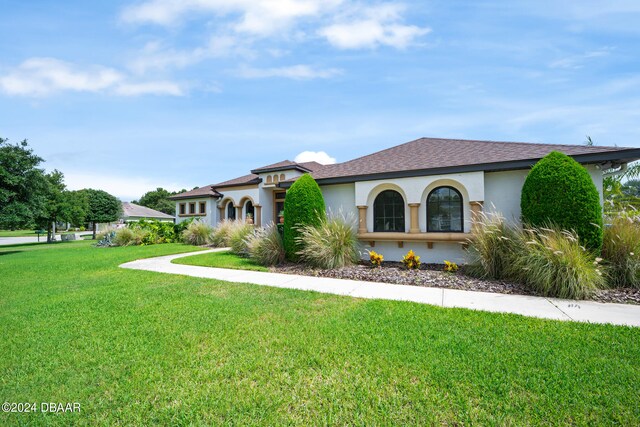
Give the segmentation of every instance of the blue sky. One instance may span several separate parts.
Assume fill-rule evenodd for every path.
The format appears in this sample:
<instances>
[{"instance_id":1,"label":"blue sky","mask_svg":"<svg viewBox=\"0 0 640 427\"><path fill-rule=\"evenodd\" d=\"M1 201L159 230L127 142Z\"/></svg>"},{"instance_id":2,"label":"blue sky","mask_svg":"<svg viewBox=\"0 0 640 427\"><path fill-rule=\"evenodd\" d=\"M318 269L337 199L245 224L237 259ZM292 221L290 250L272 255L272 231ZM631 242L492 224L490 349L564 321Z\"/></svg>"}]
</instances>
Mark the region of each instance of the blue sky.
<instances>
[{"instance_id":1,"label":"blue sky","mask_svg":"<svg viewBox=\"0 0 640 427\"><path fill-rule=\"evenodd\" d=\"M63 170L69 188L100 187L128 201L157 186L175 189L206 185L247 173L252 168L295 157L304 151L323 152L340 162L423 136L578 144L589 134L598 145L640 146L640 1L457 1L354 2L343 0L221 0L64 2L3 0L0 21L0 135L14 142L27 138L38 153L47 160L46 168Z\"/></svg>"}]
</instances>

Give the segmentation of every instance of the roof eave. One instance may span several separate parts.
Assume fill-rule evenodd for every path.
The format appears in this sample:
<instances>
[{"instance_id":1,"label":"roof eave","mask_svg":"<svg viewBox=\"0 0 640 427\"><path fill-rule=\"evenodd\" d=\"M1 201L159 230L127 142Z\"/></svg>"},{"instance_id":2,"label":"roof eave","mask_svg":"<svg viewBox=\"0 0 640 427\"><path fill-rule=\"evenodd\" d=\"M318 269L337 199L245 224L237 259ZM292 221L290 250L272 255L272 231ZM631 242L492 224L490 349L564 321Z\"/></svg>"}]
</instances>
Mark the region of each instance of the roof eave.
<instances>
[{"instance_id":1,"label":"roof eave","mask_svg":"<svg viewBox=\"0 0 640 427\"><path fill-rule=\"evenodd\" d=\"M298 165L289 165L285 166L281 166L272 168L260 169L256 169L249 171L254 174L259 174L273 172L288 170L297 170L301 172L312 172L311 170L302 166Z\"/></svg>"},{"instance_id":2,"label":"roof eave","mask_svg":"<svg viewBox=\"0 0 640 427\"><path fill-rule=\"evenodd\" d=\"M327 185L386 179L404 178L420 176L483 171L494 172L532 168L531 167L542 158L533 158L514 161L499 162L424 169L419 169L368 174L364 174L338 177L322 178L315 179L319 185ZM640 159L640 148L636 149L628 149L615 151L574 155L569 156L582 164L589 164L616 161L622 163L628 163ZM283 188L289 188L294 182L283 182L278 185Z\"/></svg>"}]
</instances>

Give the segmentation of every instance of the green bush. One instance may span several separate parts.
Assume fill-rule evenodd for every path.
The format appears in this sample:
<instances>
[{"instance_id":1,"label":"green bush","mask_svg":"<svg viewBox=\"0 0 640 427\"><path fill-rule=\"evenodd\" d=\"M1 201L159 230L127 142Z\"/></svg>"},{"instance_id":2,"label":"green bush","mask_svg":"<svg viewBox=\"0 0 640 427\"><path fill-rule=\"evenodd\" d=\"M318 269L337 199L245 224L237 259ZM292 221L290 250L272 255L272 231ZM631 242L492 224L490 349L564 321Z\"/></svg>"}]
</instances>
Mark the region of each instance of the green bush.
<instances>
[{"instance_id":1,"label":"green bush","mask_svg":"<svg viewBox=\"0 0 640 427\"><path fill-rule=\"evenodd\" d=\"M141 245L149 233L147 231L140 229L134 229L126 227L116 229L115 236L112 242L114 246L134 246Z\"/></svg>"},{"instance_id":2,"label":"green bush","mask_svg":"<svg viewBox=\"0 0 640 427\"><path fill-rule=\"evenodd\" d=\"M553 224L561 229L575 231L584 245L598 253L602 246L603 233L602 228L603 224L599 193L586 169L567 155L555 151L550 153L534 165L527 177L522 190L521 205L523 223L535 227Z\"/></svg>"},{"instance_id":3,"label":"green bush","mask_svg":"<svg viewBox=\"0 0 640 427\"><path fill-rule=\"evenodd\" d=\"M238 221L235 227L232 228L229 237L229 246L231 247L231 251L237 255L242 256L248 256L248 245L247 241L250 236L254 233L254 226L243 221Z\"/></svg>"},{"instance_id":4,"label":"green bush","mask_svg":"<svg viewBox=\"0 0 640 427\"><path fill-rule=\"evenodd\" d=\"M136 230L142 230L146 232L146 235L142 243L146 245L154 244L169 243L177 241L179 236L176 232L176 225L171 222L163 222L156 220L148 220L142 219L140 220L127 223L127 227Z\"/></svg>"},{"instance_id":5,"label":"green bush","mask_svg":"<svg viewBox=\"0 0 640 427\"><path fill-rule=\"evenodd\" d=\"M249 258L259 264L266 266L276 265L285 261L285 253L281 235L276 225L272 224L264 228L257 229L255 233L250 235L247 239L247 246Z\"/></svg>"},{"instance_id":6,"label":"green bush","mask_svg":"<svg viewBox=\"0 0 640 427\"><path fill-rule=\"evenodd\" d=\"M359 260L359 245L356 233L355 219L351 217L346 218L342 215L332 215L317 225L307 225L299 228L299 234L296 238L296 242L300 248L297 252L300 260L313 266L326 269L337 268L353 264Z\"/></svg>"},{"instance_id":7,"label":"green bush","mask_svg":"<svg viewBox=\"0 0 640 427\"><path fill-rule=\"evenodd\" d=\"M188 226L182 233L181 238L184 243L199 246L205 245L210 243L213 230L209 224L199 221L192 221Z\"/></svg>"},{"instance_id":8,"label":"green bush","mask_svg":"<svg viewBox=\"0 0 640 427\"><path fill-rule=\"evenodd\" d=\"M308 174L304 174L296 180L286 194L284 214L283 239L286 255L288 259L297 260L297 253L302 247L299 237L301 228L309 226L317 226L321 224L326 216L325 211L325 205L321 190L313 178Z\"/></svg>"},{"instance_id":9,"label":"green bush","mask_svg":"<svg viewBox=\"0 0 640 427\"><path fill-rule=\"evenodd\" d=\"M602 257L606 260L608 267L608 281L610 286L615 287L627 287L640 288L640 223L636 222L631 218L620 216L611 220L611 224L605 227L602 253Z\"/></svg>"}]
</instances>

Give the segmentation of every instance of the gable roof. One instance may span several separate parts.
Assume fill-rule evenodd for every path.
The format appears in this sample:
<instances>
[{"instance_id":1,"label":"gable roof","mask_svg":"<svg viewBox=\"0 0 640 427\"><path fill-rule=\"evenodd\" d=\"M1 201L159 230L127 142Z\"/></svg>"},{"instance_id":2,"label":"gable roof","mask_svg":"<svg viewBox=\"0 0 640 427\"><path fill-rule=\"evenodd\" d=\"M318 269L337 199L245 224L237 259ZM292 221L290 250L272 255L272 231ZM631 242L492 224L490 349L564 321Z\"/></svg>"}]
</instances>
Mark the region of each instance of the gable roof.
<instances>
[{"instance_id":1,"label":"gable roof","mask_svg":"<svg viewBox=\"0 0 640 427\"><path fill-rule=\"evenodd\" d=\"M162 212L143 206L135 204L128 202L122 202L123 214L124 217L140 217L145 218L168 219L173 219L174 216L166 214Z\"/></svg>"},{"instance_id":2,"label":"gable roof","mask_svg":"<svg viewBox=\"0 0 640 427\"><path fill-rule=\"evenodd\" d=\"M392 178L411 176L486 170L503 170L528 168L551 151L559 151L571 156L581 163L618 162L628 162L640 158L640 148L632 148L511 142L431 138L421 138L346 162L330 165L326 165L311 174L320 183L329 183L352 182L371 179ZM282 183L285 187L293 183L294 179Z\"/></svg>"},{"instance_id":3,"label":"gable roof","mask_svg":"<svg viewBox=\"0 0 640 427\"><path fill-rule=\"evenodd\" d=\"M169 199L174 200L190 198L203 197L221 197L221 194L216 191L211 184L207 186L200 187L192 190L177 194L169 197Z\"/></svg>"},{"instance_id":4,"label":"gable roof","mask_svg":"<svg viewBox=\"0 0 640 427\"><path fill-rule=\"evenodd\" d=\"M311 172L319 169L323 167L323 165L319 163L314 161L310 162L303 162L299 163L288 160L285 160L280 162L258 168L251 171L253 175L254 174L264 173L277 171L294 169L303 172Z\"/></svg>"}]
</instances>

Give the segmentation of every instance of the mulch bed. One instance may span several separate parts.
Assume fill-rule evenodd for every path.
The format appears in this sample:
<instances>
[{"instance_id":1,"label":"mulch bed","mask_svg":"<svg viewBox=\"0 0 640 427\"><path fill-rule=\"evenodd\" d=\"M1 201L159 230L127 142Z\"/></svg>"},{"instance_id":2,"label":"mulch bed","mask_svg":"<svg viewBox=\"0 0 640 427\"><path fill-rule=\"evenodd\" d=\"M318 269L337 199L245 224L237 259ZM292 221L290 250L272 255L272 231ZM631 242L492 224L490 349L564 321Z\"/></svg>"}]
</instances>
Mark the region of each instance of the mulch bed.
<instances>
[{"instance_id":1,"label":"mulch bed","mask_svg":"<svg viewBox=\"0 0 640 427\"><path fill-rule=\"evenodd\" d=\"M464 273L464 265L455 273L447 273L443 271L443 265L437 264L423 264L419 270L407 270L398 262L384 262L381 268L372 268L368 263L364 263L352 266L329 270L311 268L300 264L289 263L270 268L271 272L354 280L440 288L498 293L540 296L521 284L499 281L485 280L472 277ZM640 289L620 288L614 289L599 290L592 296L593 300L600 302L640 304Z\"/></svg>"}]
</instances>

